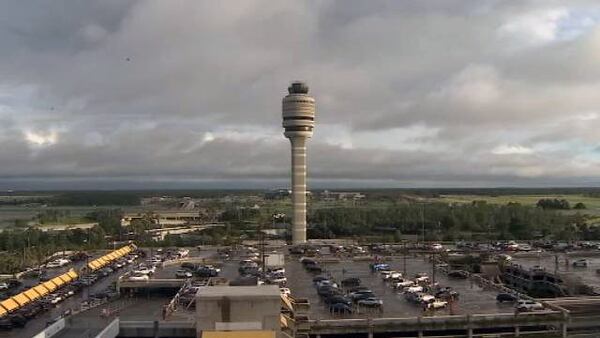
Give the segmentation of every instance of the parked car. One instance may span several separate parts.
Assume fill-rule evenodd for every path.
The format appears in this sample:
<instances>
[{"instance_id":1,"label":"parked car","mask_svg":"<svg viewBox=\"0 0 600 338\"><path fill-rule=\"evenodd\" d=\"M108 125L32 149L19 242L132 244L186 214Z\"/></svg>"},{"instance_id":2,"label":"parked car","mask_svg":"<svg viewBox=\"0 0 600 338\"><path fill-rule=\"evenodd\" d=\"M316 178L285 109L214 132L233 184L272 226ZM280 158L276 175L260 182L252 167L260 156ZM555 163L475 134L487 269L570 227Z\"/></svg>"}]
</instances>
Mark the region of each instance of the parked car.
<instances>
[{"instance_id":1,"label":"parked car","mask_svg":"<svg viewBox=\"0 0 600 338\"><path fill-rule=\"evenodd\" d=\"M435 301L428 303L427 306L428 309L434 309L432 310L444 308L448 305L448 303L447 301L435 300Z\"/></svg>"},{"instance_id":2,"label":"parked car","mask_svg":"<svg viewBox=\"0 0 600 338\"><path fill-rule=\"evenodd\" d=\"M144 266L140 266L138 269L133 271L134 274L139 274L150 275L154 274L156 269L154 266L150 267Z\"/></svg>"},{"instance_id":3,"label":"parked car","mask_svg":"<svg viewBox=\"0 0 600 338\"><path fill-rule=\"evenodd\" d=\"M352 307L346 304L340 303L333 303L335 304L330 304L329 307L330 312L337 313L347 313L349 314L353 312L353 311Z\"/></svg>"},{"instance_id":4,"label":"parked car","mask_svg":"<svg viewBox=\"0 0 600 338\"><path fill-rule=\"evenodd\" d=\"M324 299L324 302L327 304L331 304L342 303L347 305L350 306L352 305L352 300L342 295L333 295L330 297L328 297Z\"/></svg>"},{"instance_id":5,"label":"parked car","mask_svg":"<svg viewBox=\"0 0 600 338\"><path fill-rule=\"evenodd\" d=\"M438 243L435 243L431 245L431 249L437 251L444 249L442 245Z\"/></svg>"},{"instance_id":6,"label":"parked car","mask_svg":"<svg viewBox=\"0 0 600 338\"><path fill-rule=\"evenodd\" d=\"M381 299L374 297L368 297L370 298L359 299L357 302L357 304L361 306L372 307L380 307L383 305L383 301Z\"/></svg>"},{"instance_id":7,"label":"parked car","mask_svg":"<svg viewBox=\"0 0 600 338\"><path fill-rule=\"evenodd\" d=\"M413 286L415 284L413 281L409 280L399 280L399 281L393 284L392 284L395 289L402 289Z\"/></svg>"},{"instance_id":8,"label":"parked car","mask_svg":"<svg viewBox=\"0 0 600 338\"><path fill-rule=\"evenodd\" d=\"M206 266L202 266L197 269L196 274L197 276L206 278L210 277L214 277L218 276L218 271L213 268L211 268ZM242 274L243 275L247 275L258 274L259 272L258 268L252 268L252 270L251 271L249 267L247 270L246 268Z\"/></svg>"},{"instance_id":9,"label":"parked car","mask_svg":"<svg viewBox=\"0 0 600 338\"><path fill-rule=\"evenodd\" d=\"M146 274L134 274L130 276L127 278L131 281L147 281L150 279L148 275Z\"/></svg>"},{"instance_id":10,"label":"parked car","mask_svg":"<svg viewBox=\"0 0 600 338\"><path fill-rule=\"evenodd\" d=\"M280 293L283 295L287 296L291 295L291 290L288 288L280 288Z\"/></svg>"},{"instance_id":11,"label":"parked car","mask_svg":"<svg viewBox=\"0 0 600 338\"><path fill-rule=\"evenodd\" d=\"M183 270L177 270L175 274L176 278L191 278L193 275L190 271L182 269Z\"/></svg>"},{"instance_id":12,"label":"parked car","mask_svg":"<svg viewBox=\"0 0 600 338\"><path fill-rule=\"evenodd\" d=\"M371 298L375 297L375 294L369 290L369 291L360 292L356 292L349 294L349 296L354 302L358 302L360 300L364 299Z\"/></svg>"},{"instance_id":13,"label":"parked car","mask_svg":"<svg viewBox=\"0 0 600 338\"><path fill-rule=\"evenodd\" d=\"M59 258L46 264L46 268L56 268L61 267L70 263L71 262L69 259Z\"/></svg>"},{"instance_id":14,"label":"parked car","mask_svg":"<svg viewBox=\"0 0 600 338\"><path fill-rule=\"evenodd\" d=\"M517 296L514 295L509 293L499 293L496 298L497 302L501 303L506 302L513 302L517 301Z\"/></svg>"},{"instance_id":15,"label":"parked car","mask_svg":"<svg viewBox=\"0 0 600 338\"><path fill-rule=\"evenodd\" d=\"M328 280L328 277L322 276L315 276L312 280L315 284L323 280Z\"/></svg>"},{"instance_id":16,"label":"parked car","mask_svg":"<svg viewBox=\"0 0 600 338\"><path fill-rule=\"evenodd\" d=\"M534 311L543 310L544 308L543 304L530 300L519 300L516 305L517 310L523 312L527 312Z\"/></svg>"},{"instance_id":17,"label":"parked car","mask_svg":"<svg viewBox=\"0 0 600 338\"><path fill-rule=\"evenodd\" d=\"M588 263L586 259L578 259L572 263L573 267L587 267L588 265Z\"/></svg>"}]
</instances>

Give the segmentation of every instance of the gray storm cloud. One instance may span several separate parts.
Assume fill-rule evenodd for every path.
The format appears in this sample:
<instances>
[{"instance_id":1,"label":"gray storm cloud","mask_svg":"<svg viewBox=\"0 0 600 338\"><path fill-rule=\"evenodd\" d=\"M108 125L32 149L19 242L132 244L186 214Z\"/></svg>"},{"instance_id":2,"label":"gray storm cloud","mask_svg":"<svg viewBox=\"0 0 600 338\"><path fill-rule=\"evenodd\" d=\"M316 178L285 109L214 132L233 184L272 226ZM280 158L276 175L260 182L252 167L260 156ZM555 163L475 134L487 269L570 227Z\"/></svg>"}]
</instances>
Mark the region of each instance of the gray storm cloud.
<instances>
[{"instance_id":1,"label":"gray storm cloud","mask_svg":"<svg viewBox=\"0 0 600 338\"><path fill-rule=\"evenodd\" d=\"M397 186L600 185L600 142L596 131L600 125L600 6L593 1L417 1L258 1L230 2L196 1L110 1L57 1L33 5L18 0L0 4L0 188L139 187L144 181L159 186L177 181L177 186L269 186L285 184L289 170L289 145L280 132L280 101L290 80L307 80L318 103L318 124L309 146L309 179L321 186Z\"/></svg>"}]
</instances>

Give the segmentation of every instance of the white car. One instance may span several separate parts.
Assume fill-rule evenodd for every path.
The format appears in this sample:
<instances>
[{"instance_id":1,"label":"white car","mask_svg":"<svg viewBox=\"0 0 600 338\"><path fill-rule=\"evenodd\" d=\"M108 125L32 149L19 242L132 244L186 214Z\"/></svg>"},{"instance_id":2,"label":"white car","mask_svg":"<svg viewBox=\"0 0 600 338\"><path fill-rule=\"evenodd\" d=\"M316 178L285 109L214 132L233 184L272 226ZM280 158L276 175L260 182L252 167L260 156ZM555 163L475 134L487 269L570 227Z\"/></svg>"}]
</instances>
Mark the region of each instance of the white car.
<instances>
[{"instance_id":1,"label":"white car","mask_svg":"<svg viewBox=\"0 0 600 338\"><path fill-rule=\"evenodd\" d=\"M335 288L339 287L338 286L336 283L330 280L323 280L316 283L317 288L319 288L323 286L331 286Z\"/></svg>"},{"instance_id":2,"label":"white car","mask_svg":"<svg viewBox=\"0 0 600 338\"><path fill-rule=\"evenodd\" d=\"M448 302L444 301L436 300L428 304L427 307L429 309L438 309L445 308L448 304Z\"/></svg>"},{"instance_id":3,"label":"white car","mask_svg":"<svg viewBox=\"0 0 600 338\"><path fill-rule=\"evenodd\" d=\"M431 245L431 249L437 251L439 251L443 249L443 246L442 245L438 243L435 243Z\"/></svg>"},{"instance_id":4,"label":"white car","mask_svg":"<svg viewBox=\"0 0 600 338\"><path fill-rule=\"evenodd\" d=\"M186 270L177 270L175 274L176 278L189 278L193 277L192 273Z\"/></svg>"},{"instance_id":5,"label":"white car","mask_svg":"<svg viewBox=\"0 0 600 338\"><path fill-rule=\"evenodd\" d=\"M276 277L274 278L270 278L269 281L272 284L276 284L285 283L287 282L287 278L285 277Z\"/></svg>"},{"instance_id":6,"label":"white car","mask_svg":"<svg viewBox=\"0 0 600 338\"><path fill-rule=\"evenodd\" d=\"M56 260L55 260L48 263L46 265L47 268L54 268L61 267L70 263L71 261L67 259L61 258Z\"/></svg>"},{"instance_id":7,"label":"white car","mask_svg":"<svg viewBox=\"0 0 600 338\"><path fill-rule=\"evenodd\" d=\"M280 293L283 295L287 296L291 295L291 290L288 288L280 288Z\"/></svg>"},{"instance_id":8,"label":"white car","mask_svg":"<svg viewBox=\"0 0 600 338\"><path fill-rule=\"evenodd\" d=\"M0 290L7 290L9 287L8 283L4 282L1 282L0 285Z\"/></svg>"},{"instance_id":9,"label":"white car","mask_svg":"<svg viewBox=\"0 0 600 338\"><path fill-rule=\"evenodd\" d=\"M394 284L393 283L393 287L397 289L402 289L413 286L415 284L413 281L409 280L402 280L398 282Z\"/></svg>"},{"instance_id":10,"label":"white car","mask_svg":"<svg viewBox=\"0 0 600 338\"><path fill-rule=\"evenodd\" d=\"M135 274L150 275L154 273L155 271L155 267L147 268L149 267L140 267L138 270L134 270L133 273Z\"/></svg>"},{"instance_id":11,"label":"white car","mask_svg":"<svg viewBox=\"0 0 600 338\"><path fill-rule=\"evenodd\" d=\"M419 302L422 303L429 304L435 302L435 300L436 300L434 296L427 294L421 294L418 299Z\"/></svg>"},{"instance_id":12,"label":"white car","mask_svg":"<svg viewBox=\"0 0 600 338\"><path fill-rule=\"evenodd\" d=\"M526 312L533 311L544 310L544 306L541 303L530 300L522 300L524 299L517 301L516 307L518 311Z\"/></svg>"},{"instance_id":13,"label":"white car","mask_svg":"<svg viewBox=\"0 0 600 338\"><path fill-rule=\"evenodd\" d=\"M421 286L415 286L411 287L405 288L405 292L408 293L414 293L423 292L423 287Z\"/></svg>"},{"instance_id":14,"label":"white car","mask_svg":"<svg viewBox=\"0 0 600 338\"><path fill-rule=\"evenodd\" d=\"M269 272L273 274L283 274L285 273L285 269L283 268L277 268L273 269L270 269Z\"/></svg>"},{"instance_id":15,"label":"white car","mask_svg":"<svg viewBox=\"0 0 600 338\"><path fill-rule=\"evenodd\" d=\"M206 265L203 267L205 267L209 269L211 269L217 272L218 273L222 272L221 271L221 269L216 267L212 265Z\"/></svg>"},{"instance_id":16,"label":"white car","mask_svg":"<svg viewBox=\"0 0 600 338\"><path fill-rule=\"evenodd\" d=\"M402 273L394 271L390 274L389 279L393 280L397 280L403 278Z\"/></svg>"},{"instance_id":17,"label":"white car","mask_svg":"<svg viewBox=\"0 0 600 338\"><path fill-rule=\"evenodd\" d=\"M415 278L415 282L418 283L428 283L429 281L429 277L427 276L423 276Z\"/></svg>"},{"instance_id":18,"label":"white car","mask_svg":"<svg viewBox=\"0 0 600 338\"><path fill-rule=\"evenodd\" d=\"M384 271L380 271L380 274L383 280L385 280L389 279L391 274L392 274L393 271L387 270L382 270Z\"/></svg>"},{"instance_id":19,"label":"white car","mask_svg":"<svg viewBox=\"0 0 600 338\"><path fill-rule=\"evenodd\" d=\"M63 300L63 298L61 296L57 295L51 295L50 298L50 303L53 304L57 304Z\"/></svg>"},{"instance_id":20,"label":"white car","mask_svg":"<svg viewBox=\"0 0 600 338\"><path fill-rule=\"evenodd\" d=\"M149 280L149 276L146 274L136 274L129 276L128 280L129 279L131 281L147 281Z\"/></svg>"},{"instance_id":21,"label":"white car","mask_svg":"<svg viewBox=\"0 0 600 338\"><path fill-rule=\"evenodd\" d=\"M189 250L187 249L180 249L177 254L179 256L177 257L183 258L188 256L189 254Z\"/></svg>"}]
</instances>

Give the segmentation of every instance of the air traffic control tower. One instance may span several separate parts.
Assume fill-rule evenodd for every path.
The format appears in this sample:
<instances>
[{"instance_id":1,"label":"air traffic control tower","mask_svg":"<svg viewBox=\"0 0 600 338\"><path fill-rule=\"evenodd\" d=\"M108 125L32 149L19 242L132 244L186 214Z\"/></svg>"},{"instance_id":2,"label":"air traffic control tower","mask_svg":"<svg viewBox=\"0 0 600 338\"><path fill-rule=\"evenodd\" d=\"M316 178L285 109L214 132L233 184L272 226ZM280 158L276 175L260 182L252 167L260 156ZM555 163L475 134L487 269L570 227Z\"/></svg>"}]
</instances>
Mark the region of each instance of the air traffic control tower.
<instances>
[{"instance_id":1,"label":"air traffic control tower","mask_svg":"<svg viewBox=\"0 0 600 338\"><path fill-rule=\"evenodd\" d=\"M291 142L291 153L292 157L291 162L293 217L292 222L292 240L293 244L306 243L306 143L308 138L312 137L314 125L315 107L315 99L308 95L309 88L305 83L299 82L293 82L288 88L289 94L283 98L282 105L282 111L284 134Z\"/></svg>"}]
</instances>

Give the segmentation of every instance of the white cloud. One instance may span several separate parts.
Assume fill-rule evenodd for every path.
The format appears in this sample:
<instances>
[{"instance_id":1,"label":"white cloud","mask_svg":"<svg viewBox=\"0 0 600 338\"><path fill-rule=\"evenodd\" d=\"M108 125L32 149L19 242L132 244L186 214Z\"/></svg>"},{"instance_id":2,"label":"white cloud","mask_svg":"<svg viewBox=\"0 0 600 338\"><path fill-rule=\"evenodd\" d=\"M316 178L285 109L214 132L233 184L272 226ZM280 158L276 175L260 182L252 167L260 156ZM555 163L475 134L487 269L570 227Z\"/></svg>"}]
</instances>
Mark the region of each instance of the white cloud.
<instances>
[{"instance_id":1,"label":"white cloud","mask_svg":"<svg viewBox=\"0 0 600 338\"><path fill-rule=\"evenodd\" d=\"M3 47L0 74L0 178L5 177L34 177L39 180L55 177L107 178L138 177L182 178L193 181L264 180L288 181L289 143L281 133L281 100L290 79L306 79L317 102L316 132L309 143L310 181L334 180L364 182L372 180L394 184L460 185L475 182L493 184L589 182L586 177L600 180L598 154L589 150L598 148L600 93L600 34L594 0L552 1L552 9L543 1L400 1L366 2L358 0L315 2L249 0L242 5L198 0L174 4L149 0L137 2L117 1L82 2L55 12L54 3L34 6L24 2L0 3L0 13L11 13L0 20L0 43ZM540 179L519 181L523 177Z\"/></svg>"},{"instance_id":2,"label":"white cloud","mask_svg":"<svg viewBox=\"0 0 600 338\"><path fill-rule=\"evenodd\" d=\"M30 144L34 146L48 146L56 144L58 140L58 135L56 131L42 132L36 132L28 130L23 132L24 137L26 141Z\"/></svg>"},{"instance_id":3,"label":"white cloud","mask_svg":"<svg viewBox=\"0 0 600 338\"><path fill-rule=\"evenodd\" d=\"M527 147L526 147L519 145L510 145L504 144L498 146L493 149L492 149L491 153L497 155L527 155L532 154L534 153L534 149Z\"/></svg>"},{"instance_id":4,"label":"white cloud","mask_svg":"<svg viewBox=\"0 0 600 338\"><path fill-rule=\"evenodd\" d=\"M521 44L528 45L537 45L550 42L556 39L559 31L560 21L568 17L569 11L565 8L554 8L550 9L545 9L537 10L514 17L500 27L498 32L502 38L509 38Z\"/></svg>"}]
</instances>

